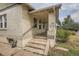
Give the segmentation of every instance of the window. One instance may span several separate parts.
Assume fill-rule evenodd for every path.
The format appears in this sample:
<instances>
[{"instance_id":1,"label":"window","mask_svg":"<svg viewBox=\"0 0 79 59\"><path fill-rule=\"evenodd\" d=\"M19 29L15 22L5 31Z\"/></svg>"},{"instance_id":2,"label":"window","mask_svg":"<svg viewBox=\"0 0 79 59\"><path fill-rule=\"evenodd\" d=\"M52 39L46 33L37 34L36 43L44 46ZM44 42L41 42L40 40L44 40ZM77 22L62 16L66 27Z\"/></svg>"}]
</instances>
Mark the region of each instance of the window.
<instances>
[{"instance_id":1,"label":"window","mask_svg":"<svg viewBox=\"0 0 79 59\"><path fill-rule=\"evenodd\" d=\"M45 22L43 22L43 29L45 29Z\"/></svg>"},{"instance_id":2,"label":"window","mask_svg":"<svg viewBox=\"0 0 79 59\"><path fill-rule=\"evenodd\" d=\"M2 17L0 15L0 27L1 29L3 25L2 22Z\"/></svg>"},{"instance_id":3,"label":"window","mask_svg":"<svg viewBox=\"0 0 79 59\"><path fill-rule=\"evenodd\" d=\"M4 29L7 28L7 23L6 14L2 15L0 15L0 29Z\"/></svg>"},{"instance_id":4,"label":"window","mask_svg":"<svg viewBox=\"0 0 79 59\"><path fill-rule=\"evenodd\" d=\"M41 25L39 25L39 29L41 29Z\"/></svg>"},{"instance_id":5,"label":"window","mask_svg":"<svg viewBox=\"0 0 79 59\"><path fill-rule=\"evenodd\" d=\"M44 30L45 26L43 23L43 28Z\"/></svg>"},{"instance_id":6,"label":"window","mask_svg":"<svg viewBox=\"0 0 79 59\"><path fill-rule=\"evenodd\" d=\"M37 20L38 19L34 18L34 26L36 29L37 25Z\"/></svg>"},{"instance_id":7,"label":"window","mask_svg":"<svg viewBox=\"0 0 79 59\"><path fill-rule=\"evenodd\" d=\"M39 20L40 25L41 24L41 20Z\"/></svg>"}]
</instances>

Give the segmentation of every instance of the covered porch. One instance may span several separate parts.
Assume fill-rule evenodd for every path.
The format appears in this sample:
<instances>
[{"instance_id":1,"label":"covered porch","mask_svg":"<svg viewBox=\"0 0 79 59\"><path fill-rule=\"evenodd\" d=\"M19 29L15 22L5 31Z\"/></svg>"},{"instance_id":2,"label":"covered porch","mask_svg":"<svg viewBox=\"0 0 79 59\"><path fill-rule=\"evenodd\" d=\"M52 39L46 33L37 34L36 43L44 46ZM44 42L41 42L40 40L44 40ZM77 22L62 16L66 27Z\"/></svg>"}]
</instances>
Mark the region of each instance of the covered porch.
<instances>
[{"instance_id":1,"label":"covered porch","mask_svg":"<svg viewBox=\"0 0 79 59\"><path fill-rule=\"evenodd\" d=\"M32 31L33 31L33 37L36 36L41 36L46 37L47 36L48 24L48 16L47 11L43 11L39 12L33 13L33 23L34 27Z\"/></svg>"},{"instance_id":2,"label":"covered porch","mask_svg":"<svg viewBox=\"0 0 79 59\"><path fill-rule=\"evenodd\" d=\"M57 4L59 5L52 6L45 8L40 9L32 11L29 13L32 15L33 19L33 25L34 27L32 31L33 33L33 37L37 36L46 37L46 41L47 39L49 41L49 45L50 47L54 47L55 43L56 35L56 20L58 19L59 15L59 9L61 6L61 4Z\"/></svg>"}]
</instances>

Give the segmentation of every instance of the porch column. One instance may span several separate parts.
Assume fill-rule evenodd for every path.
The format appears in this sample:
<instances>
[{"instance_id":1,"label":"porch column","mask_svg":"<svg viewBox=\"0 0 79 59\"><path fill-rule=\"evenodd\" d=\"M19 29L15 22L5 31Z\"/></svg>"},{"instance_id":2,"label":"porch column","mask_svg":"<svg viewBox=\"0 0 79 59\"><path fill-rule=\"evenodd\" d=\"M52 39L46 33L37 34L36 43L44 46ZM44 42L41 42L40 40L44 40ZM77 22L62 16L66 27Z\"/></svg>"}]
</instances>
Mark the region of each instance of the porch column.
<instances>
[{"instance_id":1,"label":"porch column","mask_svg":"<svg viewBox=\"0 0 79 59\"><path fill-rule=\"evenodd\" d=\"M51 48L54 47L55 43L56 35L56 16L54 12L49 12L48 17L48 30L47 35L49 42Z\"/></svg>"}]
</instances>

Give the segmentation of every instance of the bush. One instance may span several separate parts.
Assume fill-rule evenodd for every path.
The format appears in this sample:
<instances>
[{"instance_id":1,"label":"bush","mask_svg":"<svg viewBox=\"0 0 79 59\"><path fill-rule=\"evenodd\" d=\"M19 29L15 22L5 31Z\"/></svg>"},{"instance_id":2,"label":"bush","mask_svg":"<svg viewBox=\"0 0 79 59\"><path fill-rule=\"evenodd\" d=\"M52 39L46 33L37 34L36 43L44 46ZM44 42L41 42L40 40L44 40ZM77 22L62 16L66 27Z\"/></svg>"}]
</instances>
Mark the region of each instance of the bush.
<instances>
[{"instance_id":1,"label":"bush","mask_svg":"<svg viewBox=\"0 0 79 59\"><path fill-rule=\"evenodd\" d=\"M75 35L75 32L73 31L69 31L71 35Z\"/></svg>"},{"instance_id":2,"label":"bush","mask_svg":"<svg viewBox=\"0 0 79 59\"><path fill-rule=\"evenodd\" d=\"M62 27L62 28L67 30L78 31L79 29L79 23L67 23L69 24L64 24Z\"/></svg>"},{"instance_id":3,"label":"bush","mask_svg":"<svg viewBox=\"0 0 79 59\"><path fill-rule=\"evenodd\" d=\"M67 30L62 29L58 29L57 31L57 35L58 41L62 42L63 43L67 41L68 39L69 34L70 36L70 32Z\"/></svg>"}]
</instances>

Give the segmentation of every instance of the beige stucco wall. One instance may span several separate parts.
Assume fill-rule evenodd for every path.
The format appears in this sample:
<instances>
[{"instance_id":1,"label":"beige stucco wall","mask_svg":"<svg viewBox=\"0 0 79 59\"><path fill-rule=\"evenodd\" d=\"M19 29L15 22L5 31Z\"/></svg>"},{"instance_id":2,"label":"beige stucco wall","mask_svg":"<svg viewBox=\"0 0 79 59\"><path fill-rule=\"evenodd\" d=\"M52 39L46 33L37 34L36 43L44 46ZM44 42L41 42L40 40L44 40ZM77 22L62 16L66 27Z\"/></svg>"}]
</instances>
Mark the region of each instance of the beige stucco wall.
<instances>
[{"instance_id":1,"label":"beige stucco wall","mask_svg":"<svg viewBox=\"0 0 79 59\"><path fill-rule=\"evenodd\" d=\"M24 37L23 37L23 41L22 40L23 48L27 44L27 42L29 42L29 40L31 40L32 39L32 29L31 28L32 28L32 19L31 16L28 11L26 6L26 7L22 5L21 7L22 7L22 20L21 20L21 28L22 28L22 33L25 33L26 31L27 33L24 35ZM27 32L28 31L28 32Z\"/></svg>"},{"instance_id":2,"label":"beige stucco wall","mask_svg":"<svg viewBox=\"0 0 79 59\"><path fill-rule=\"evenodd\" d=\"M20 5L16 5L8 9L4 10L0 12L0 15L6 14L7 16L7 27L5 31L0 29L0 36L2 37L6 37L4 38L8 37L13 38L18 41L18 44L16 44L20 47L22 47L22 30L21 26L22 14L22 10ZM6 38L5 44L6 43L8 42ZM2 41L1 39L0 41Z\"/></svg>"},{"instance_id":3,"label":"beige stucco wall","mask_svg":"<svg viewBox=\"0 0 79 59\"><path fill-rule=\"evenodd\" d=\"M24 6L20 5L16 5L6 10L0 12L0 15L7 14L7 27L6 31L1 30L0 32L0 36L8 37L12 37L16 39L18 41L17 45L18 47L22 47L26 45L24 44L28 44L27 43L31 38L32 40L32 31L30 31L26 34L25 34L23 38L23 33L24 33L30 29L31 27L31 20L30 15L29 15L27 10L28 8L27 7L25 8Z\"/></svg>"},{"instance_id":4,"label":"beige stucco wall","mask_svg":"<svg viewBox=\"0 0 79 59\"><path fill-rule=\"evenodd\" d=\"M7 30L5 31L0 31L0 35L6 35L4 36L9 35L21 36L22 32L21 25L21 16L22 18L21 14L21 10L19 5L15 6L6 10L0 12L0 15L7 14Z\"/></svg>"}]
</instances>

